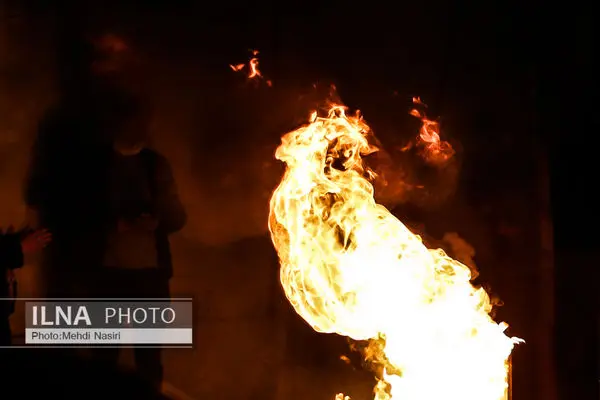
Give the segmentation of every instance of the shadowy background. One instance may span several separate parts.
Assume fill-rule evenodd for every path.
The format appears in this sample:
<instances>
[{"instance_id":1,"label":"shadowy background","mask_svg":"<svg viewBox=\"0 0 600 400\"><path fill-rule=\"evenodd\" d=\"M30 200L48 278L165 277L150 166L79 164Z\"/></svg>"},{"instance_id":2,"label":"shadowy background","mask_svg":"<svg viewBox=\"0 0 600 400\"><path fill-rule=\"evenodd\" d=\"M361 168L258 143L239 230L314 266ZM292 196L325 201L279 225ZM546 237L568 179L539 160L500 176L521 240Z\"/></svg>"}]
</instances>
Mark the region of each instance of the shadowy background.
<instances>
[{"instance_id":1,"label":"shadowy background","mask_svg":"<svg viewBox=\"0 0 600 400\"><path fill-rule=\"evenodd\" d=\"M81 82L81 41L89 33L112 32L128 37L140 64L127 83L143 90L156 106L152 129L154 145L171 160L182 198L190 217L188 226L173 239L175 263L174 292L197 297L197 348L167 352L167 380L195 398L252 399L300 398L329 399L340 390L358 399L368 398L373 383L369 372L355 370L338 359L349 349L344 339L315 333L293 313L279 290L276 258L266 230L269 197L283 169L272 156L282 134L304 122L311 110L322 102L333 83L343 103L361 109L393 163L387 187L399 187L398 165L407 171L403 179L426 185L427 192L390 191L385 201L402 220L423 226L427 235L440 239L445 232L456 231L475 247L482 280L505 302L497 317L511 324L510 333L528 341L513 352L513 399L591 398L596 388L578 368L596 363L596 353L584 344L595 339L597 314L591 238L574 225L592 215L580 200L585 182L581 171L593 169L584 151L593 145L577 133L588 127L586 92L591 54L591 18L583 6L560 11L531 4L388 3L374 2L354 6L334 1L316 5L280 3L221 4L187 1L121 2L7 2L0 2L0 185L1 189L0 227L26 219L21 192L31 147L42 115ZM426 171L398 150L417 135L418 122L408 115L411 96L419 96L429 105L428 116L441 118L442 136L457 149L455 161L444 172ZM254 84L228 66L249 61L251 48L259 50L260 70L274 85ZM23 296L41 293L44 286L33 259L19 276ZM566 345L572 328L586 337Z\"/></svg>"}]
</instances>

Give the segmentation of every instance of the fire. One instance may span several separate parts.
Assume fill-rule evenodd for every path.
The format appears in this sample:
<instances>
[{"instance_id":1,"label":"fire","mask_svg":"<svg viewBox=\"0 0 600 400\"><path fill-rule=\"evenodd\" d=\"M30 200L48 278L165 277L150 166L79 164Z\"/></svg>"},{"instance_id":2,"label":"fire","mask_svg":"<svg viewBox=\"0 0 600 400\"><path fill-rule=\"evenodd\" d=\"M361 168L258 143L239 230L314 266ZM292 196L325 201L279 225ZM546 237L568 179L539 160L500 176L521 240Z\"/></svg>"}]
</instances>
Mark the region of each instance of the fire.
<instances>
[{"instance_id":1,"label":"fire","mask_svg":"<svg viewBox=\"0 0 600 400\"><path fill-rule=\"evenodd\" d=\"M493 305L484 289L471 286L471 269L438 250L427 250L422 241L384 207L375 202L373 187L369 179L375 175L366 167L362 157L378 150L368 142L372 132L360 115L348 116L344 106L335 105L326 117L311 114L310 123L284 135L275 157L287 164L286 172L270 201L269 230L281 262L280 279L286 295L298 314L318 332L339 334L357 340L369 340L368 362L386 367L375 390L375 399L431 400L448 399L473 400L498 400L504 398L507 387L508 359L515 344L522 340L505 335L506 324L494 322L490 316ZM348 399L342 393L335 399Z\"/></svg>"},{"instance_id":2,"label":"fire","mask_svg":"<svg viewBox=\"0 0 600 400\"><path fill-rule=\"evenodd\" d=\"M252 50L252 56L247 64L248 68L246 68L246 64L242 63L243 64L230 65L230 67L233 71L238 72L247 69L248 73L247 78L252 80L255 79L263 79L263 75L261 73L259 69L259 63L258 56L259 52L256 50ZM267 86L272 86L272 82L270 80L266 80Z\"/></svg>"},{"instance_id":3,"label":"fire","mask_svg":"<svg viewBox=\"0 0 600 400\"><path fill-rule=\"evenodd\" d=\"M447 142L441 140L439 133L439 123L435 121L428 119L423 112L413 108L410 113L413 116L418 118L423 122L420 130L417 144L422 146L422 155L428 162L436 164L443 163L448 160L454 155L454 151L451 145ZM428 107L421 101L419 97L413 97L413 103L417 106L424 108ZM405 151L412 147L412 143L403 148L400 150Z\"/></svg>"}]
</instances>

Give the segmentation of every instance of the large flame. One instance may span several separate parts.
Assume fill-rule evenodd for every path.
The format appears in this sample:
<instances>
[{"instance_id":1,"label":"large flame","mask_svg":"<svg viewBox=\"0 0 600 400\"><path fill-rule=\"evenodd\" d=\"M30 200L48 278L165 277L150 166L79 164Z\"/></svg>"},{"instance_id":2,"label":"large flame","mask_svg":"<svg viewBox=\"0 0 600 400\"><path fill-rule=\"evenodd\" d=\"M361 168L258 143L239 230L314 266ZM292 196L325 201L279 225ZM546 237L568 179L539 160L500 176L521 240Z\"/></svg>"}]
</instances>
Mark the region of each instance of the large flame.
<instances>
[{"instance_id":1,"label":"large flame","mask_svg":"<svg viewBox=\"0 0 600 400\"><path fill-rule=\"evenodd\" d=\"M275 157L287 164L285 175L271 198L269 228L281 262L280 279L286 295L298 314L318 332L335 333L357 340L370 340L370 360L384 365L385 369L375 390L375 398L379 400L394 398L406 400L498 400L506 397L508 360L514 345L521 339L505 336L506 323L495 323L489 315L492 306L488 293L470 283L471 273L468 267L446 255L442 250L431 250L384 207L375 202L373 186L368 179L373 176L361 157L378 150L369 143L370 128L360 116L347 116L343 106L332 106L327 117L319 117L314 113L309 124L284 135Z\"/></svg>"}]
</instances>

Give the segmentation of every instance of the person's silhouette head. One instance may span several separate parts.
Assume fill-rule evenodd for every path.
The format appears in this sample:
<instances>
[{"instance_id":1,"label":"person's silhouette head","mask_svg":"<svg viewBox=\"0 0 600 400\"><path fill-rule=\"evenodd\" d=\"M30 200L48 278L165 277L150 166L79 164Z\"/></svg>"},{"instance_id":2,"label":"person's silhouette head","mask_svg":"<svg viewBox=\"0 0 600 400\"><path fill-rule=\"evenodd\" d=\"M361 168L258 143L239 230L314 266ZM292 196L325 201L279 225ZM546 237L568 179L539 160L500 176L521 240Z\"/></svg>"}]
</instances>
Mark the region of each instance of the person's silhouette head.
<instances>
[{"instance_id":1,"label":"person's silhouette head","mask_svg":"<svg viewBox=\"0 0 600 400\"><path fill-rule=\"evenodd\" d=\"M132 54L131 47L127 40L122 36L111 33L107 33L92 37L91 42L93 49L93 58L91 66L93 75L102 76L111 76L123 72L131 62L132 58Z\"/></svg>"}]
</instances>

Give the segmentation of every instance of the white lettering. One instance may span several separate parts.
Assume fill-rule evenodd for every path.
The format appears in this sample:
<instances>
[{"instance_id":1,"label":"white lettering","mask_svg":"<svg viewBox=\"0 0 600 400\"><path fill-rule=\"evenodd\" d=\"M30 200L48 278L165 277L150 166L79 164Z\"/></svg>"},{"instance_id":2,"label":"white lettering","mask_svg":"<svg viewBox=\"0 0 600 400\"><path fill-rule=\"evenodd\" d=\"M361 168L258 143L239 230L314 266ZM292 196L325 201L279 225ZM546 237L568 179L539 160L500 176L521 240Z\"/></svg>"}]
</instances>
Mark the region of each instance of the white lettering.
<instances>
[{"instance_id":1,"label":"white lettering","mask_svg":"<svg viewBox=\"0 0 600 400\"><path fill-rule=\"evenodd\" d=\"M174 309L170 308L164 308L161 314L161 319L163 323L170 324L175 320L175 313ZM165 318L165 313L166 313L169 312L171 317L170 320L167 321L166 316Z\"/></svg>"},{"instance_id":2,"label":"white lettering","mask_svg":"<svg viewBox=\"0 0 600 400\"><path fill-rule=\"evenodd\" d=\"M147 319L147 313L145 309L142 308L138 308L134 310L133 314L133 318L135 323L140 324L144 323ZM140 310L143 314L143 319L141 320L137 320L139 319L135 317Z\"/></svg>"},{"instance_id":3,"label":"white lettering","mask_svg":"<svg viewBox=\"0 0 600 400\"><path fill-rule=\"evenodd\" d=\"M176 313L174 309L168 307L164 308L160 307L142 307L136 308L122 307L106 307L104 314L105 324L113 323L117 323L118 325L129 326L136 324L139 325L149 323L154 325L159 324L172 324L176 318Z\"/></svg>"},{"instance_id":4,"label":"white lettering","mask_svg":"<svg viewBox=\"0 0 600 400\"><path fill-rule=\"evenodd\" d=\"M70 326L73 325L78 325L83 322L88 326L92 325L90 316L85 306L78 306L74 321L73 318L72 306L65 306L67 307L57 306L54 307L54 319L51 318L52 316L46 306L39 306L40 320L38 324L38 306L32 306L32 322L34 326L38 325L47 326L61 325L61 324Z\"/></svg>"},{"instance_id":5,"label":"white lettering","mask_svg":"<svg viewBox=\"0 0 600 400\"><path fill-rule=\"evenodd\" d=\"M105 311L105 324L108 324L110 318L113 318L116 314L116 309L114 308L106 308Z\"/></svg>"},{"instance_id":6,"label":"white lettering","mask_svg":"<svg viewBox=\"0 0 600 400\"><path fill-rule=\"evenodd\" d=\"M56 306L56 325L60 325L61 318L67 326L72 324L72 319L71 308L69 305L67 308L67 313L65 314L64 310L60 307Z\"/></svg>"},{"instance_id":7,"label":"white lettering","mask_svg":"<svg viewBox=\"0 0 600 400\"><path fill-rule=\"evenodd\" d=\"M77 312L77 314L75 318L75 325L78 325L80 320L82 320L86 323L87 327L91 325L91 320L90 318L86 307L80 306Z\"/></svg>"},{"instance_id":8,"label":"white lettering","mask_svg":"<svg viewBox=\"0 0 600 400\"><path fill-rule=\"evenodd\" d=\"M161 309L158 307L151 307L148 309L152 311L152 320L154 324L155 322L157 317L156 312Z\"/></svg>"},{"instance_id":9,"label":"white lettering","mask_svg":"<svg viewBox=\"0 0 600 400\"><path fill-rule=\"evenodd\" d=\"M50 326L54 325L53 321L47 321L46 318L46 308L45 306L41 306L41 325L46 326Z\"/></svg>"},{"instance_id":10,"label":"white lettering","mask_svg":"<svg viewBox=\"0 0 600 400\"><path fill-rule=\"evenodd\" d=\"M124 314L123 313L123 309L121 308L119 308L119 312L118 321L119 324L123 324L123 317L126 317L126 321L125 324L130 324L130 317L131 319L129 308L125 309L128 311Z\"/></svg>"}]
</instances>

